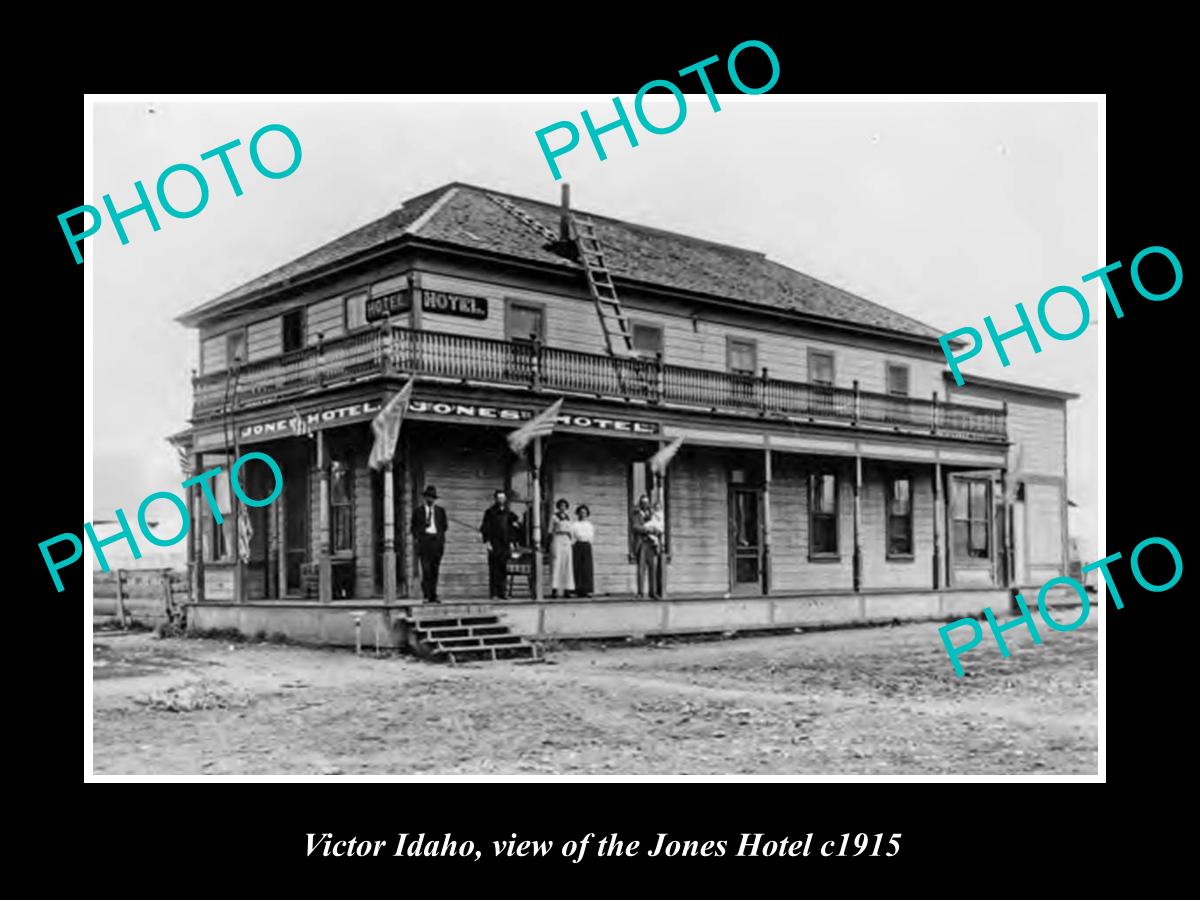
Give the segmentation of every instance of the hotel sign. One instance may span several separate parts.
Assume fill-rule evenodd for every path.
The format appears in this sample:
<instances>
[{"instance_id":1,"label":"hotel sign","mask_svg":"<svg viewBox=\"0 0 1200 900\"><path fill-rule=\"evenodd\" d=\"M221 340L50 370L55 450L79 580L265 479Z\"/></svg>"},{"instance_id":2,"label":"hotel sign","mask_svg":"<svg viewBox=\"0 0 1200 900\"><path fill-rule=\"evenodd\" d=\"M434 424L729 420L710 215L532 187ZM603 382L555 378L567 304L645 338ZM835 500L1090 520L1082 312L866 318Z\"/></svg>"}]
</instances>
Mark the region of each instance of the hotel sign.
<instances>
[{"instance_id":1,"label":"hotel sign","mask_svg":"<svg viewBox=\"0 0 1200 900\"><path fill-rule=\"evenodd\" d=\"M318 429L374 417L382 407L382 402L375 400L361 402L301 412L297 411L287 416L260 423L239 425L238 436L240 443L308 435Z\"/></svg>"},{"instance_id":2,"label":"hotel sign","mask_svg":"<svg viewBox=\"0 0 1200 900\"><path fill-rule=\"evenodd\" d=\"M486 319L488 315L488 303L486 297L469 296L445 292L429 290L423 290L422 295L422 310L427 312L443 314L479 320Z\"/></svg>"},{"instance_id":3,"label":"hotel sign","mask_svg":"<svg viewBox=\"0 0 1200 900\"><path fill-rule=\"evenodd\" d=\"M369 298L366 302L365 313L367 322L377 321L392 316L407 313L411 307L411 297L407 291L402 290L379 296Z\"/></svg>"},{"instance_id":4,"label":"hotel sign","mask_svg":"<svg viewBox=\"0 0 1200 900\"><path fill-rule=\"evenodd\" d=\"M422 418L455 418L473 420L491 420L499 424L509 424L515 425L532 418L541 410L466 403L412 400L408 412ZM591 415L563 413L558 416L557 423L561 426L592 431L608 431L649 436L660 434L659 424L655 422Z\"/></svg>"},{"instance_id":5,"label":"hotel sign","mask_svg":"<svg viewBox=\"0 0 1200 900\"><path fill-rule=\"evenodd\" d=\"M242 444L273 440L310 436L317 430L370 420L378 414L387 398L381 398L311 409L295 410L272 419L253 423L237 422L237 439ZM542 410L510 406L414 399L410 401L406 415L421 420L458 420L478 424L514 428L538 414ZM659 422L594 415L563 413L558 416L557 425L572 431L609 432L632 436L650 437L662 434ZM199 442L197 446L220 445L220 431Z\"/></svg>"}]
</instances>

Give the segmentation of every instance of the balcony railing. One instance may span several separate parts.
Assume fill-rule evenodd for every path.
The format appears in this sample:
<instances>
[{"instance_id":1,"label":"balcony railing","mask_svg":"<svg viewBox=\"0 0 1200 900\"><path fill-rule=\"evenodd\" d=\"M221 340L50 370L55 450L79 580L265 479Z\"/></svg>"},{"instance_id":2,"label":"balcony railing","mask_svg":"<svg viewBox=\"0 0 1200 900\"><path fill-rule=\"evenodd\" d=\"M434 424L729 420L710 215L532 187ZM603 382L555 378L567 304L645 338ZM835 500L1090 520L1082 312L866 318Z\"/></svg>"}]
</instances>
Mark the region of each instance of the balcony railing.
<instances>
[{"instance_id":1,"label":"balcony railing","mask_svg":"<svg viewBox=\"0 0 1200 900\"><path fill-rule=\"evenodd\" d=\"M849 425L997 441L1006 440L1006 410L870 393L861 390L782 380L762 375L739 374L667 364L658 359L612 357L524 342L510 342L396 327L361 332L291 353L241 366L233 377L222 371L194 379L194 419L220 415L235 390L238 410L296 396L312 389L390 373L411 373L473 383L514 386L657 405Z\"/></svg>"}]
</instances>

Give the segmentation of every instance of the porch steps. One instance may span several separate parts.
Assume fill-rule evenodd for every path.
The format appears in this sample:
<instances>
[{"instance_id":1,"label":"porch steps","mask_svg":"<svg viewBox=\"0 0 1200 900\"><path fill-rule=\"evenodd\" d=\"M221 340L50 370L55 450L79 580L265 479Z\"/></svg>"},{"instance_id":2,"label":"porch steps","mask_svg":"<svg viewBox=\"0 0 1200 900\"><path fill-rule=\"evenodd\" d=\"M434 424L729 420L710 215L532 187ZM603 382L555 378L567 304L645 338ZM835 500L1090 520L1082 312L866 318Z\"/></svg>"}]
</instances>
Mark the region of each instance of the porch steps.
<instances>
[{"instance_id":1,"label":"porch steps","mask_svg":"<svg viewBox=\"0 0 1200 900\"><path fill-rule=\"evenodd\" d=\"M496 661L502 659L537 661L539 657L537 646L520 635L514 634L489 607L476 604L411 607L399 621L407 636L407 642L418 656L436 661L447 661L453 664L468 661Z\"/></svg>"}]
</instances>

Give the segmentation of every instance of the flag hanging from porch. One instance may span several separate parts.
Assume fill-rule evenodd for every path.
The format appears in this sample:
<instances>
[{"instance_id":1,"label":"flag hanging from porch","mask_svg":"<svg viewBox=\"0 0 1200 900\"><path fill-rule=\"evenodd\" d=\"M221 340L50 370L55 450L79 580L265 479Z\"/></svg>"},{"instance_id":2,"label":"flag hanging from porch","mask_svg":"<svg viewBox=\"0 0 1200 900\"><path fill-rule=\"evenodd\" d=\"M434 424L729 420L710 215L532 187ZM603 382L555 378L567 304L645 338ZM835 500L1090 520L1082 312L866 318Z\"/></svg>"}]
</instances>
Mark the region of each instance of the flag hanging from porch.
<instances>
[{"instance_id":1,"label":"flag hanging from porch","mask_svg":"<svg viewBox=\"0 0 1200 900\"><path fill-rule=\"evenodd\" d=\"M295 405L292 405L293 417L289 422L290 427L297 436L313 436L313 428L309 425L307 421L300 413Z\"/></svg>"},{"instance_id":2,"label":"flag hanging from porch","mask_svg":"<svg viewBox=\"0 0 1200 900\"><path fill-rule=\"evenodd\" d=\"M514 453L520 454L534 438L548 436L554 429L563 401L560 397L552 405L517 429L511 432L508 437L509 446Z\"/></svg>"},{"instance_id":3,"label":"flag hanging from porch","mask_svg":"<svg viewBox=\"0 0 1200 900\"><path fill-rule=\"evenodd\" d=\"M371 468L377 470L381 469L391 461L394 455L402 421L411 397L414 382L411 377L407 384L389 401L372 422L371 426L375 437L369 460Z\"/></svg>"},{"instance_id":4,"label":"flag hanging from porch","mask_svg":"<svg viewBox=\"0 0 1200 900\"><path fill-rule=\"evenodd\" d=\"M188 448L181 444L174 445L176 452L180 470L183 475L185 480L193 475L191 454Z\"/></svg>"},{"instance_id":5,"label":"flag hanging from porch","mask_svg":"<svg viewBox=\"0 0 1200 900\"><path fill-rule=\"evenodd\" d=\"M664 473L668 465L678 451L684 441L684 437L679 437L669 444L662 448L651 457L649 464L651 472L656 475L660 475Z\"/></svg>"}]
</instances>

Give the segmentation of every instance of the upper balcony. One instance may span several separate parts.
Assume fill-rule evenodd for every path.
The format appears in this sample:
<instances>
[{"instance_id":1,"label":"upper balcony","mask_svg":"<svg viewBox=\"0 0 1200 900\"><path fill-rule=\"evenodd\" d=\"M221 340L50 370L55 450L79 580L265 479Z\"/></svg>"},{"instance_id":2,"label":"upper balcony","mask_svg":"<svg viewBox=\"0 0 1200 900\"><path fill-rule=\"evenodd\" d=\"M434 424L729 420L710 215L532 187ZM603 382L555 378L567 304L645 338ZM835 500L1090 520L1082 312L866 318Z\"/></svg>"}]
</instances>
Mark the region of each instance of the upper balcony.
<instances>
[{"instance_id":1,"label":"upper balcony","mask_svg":"<svg viewBox=\"0 0 1200 900\"><path fill-rule=\"evenodd\" d=\"M1006 410L878 394L852 389L774 379L765 370L758 376L665 364L659 359L619 358L523 342L509 342L392 326L359 332L281 356L239 366L234 373L222 371L194 378L194 421L217 416L229 405L241 410L293 398L311 391L390 374L412 374L468 384L497 386L646 404L661 407L997 442L1006 442Z\"/></svg>"}]
</instances>

